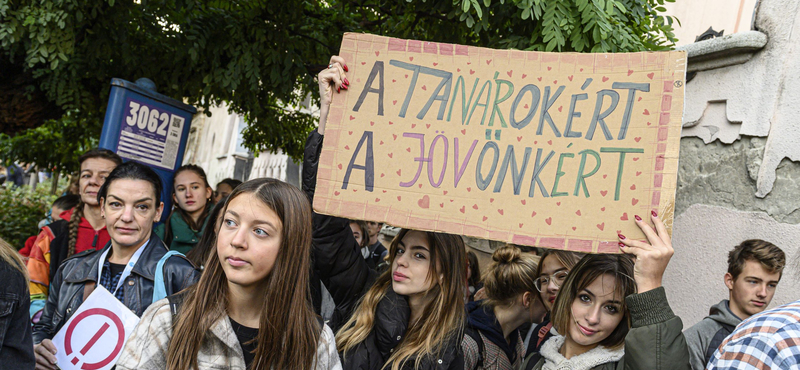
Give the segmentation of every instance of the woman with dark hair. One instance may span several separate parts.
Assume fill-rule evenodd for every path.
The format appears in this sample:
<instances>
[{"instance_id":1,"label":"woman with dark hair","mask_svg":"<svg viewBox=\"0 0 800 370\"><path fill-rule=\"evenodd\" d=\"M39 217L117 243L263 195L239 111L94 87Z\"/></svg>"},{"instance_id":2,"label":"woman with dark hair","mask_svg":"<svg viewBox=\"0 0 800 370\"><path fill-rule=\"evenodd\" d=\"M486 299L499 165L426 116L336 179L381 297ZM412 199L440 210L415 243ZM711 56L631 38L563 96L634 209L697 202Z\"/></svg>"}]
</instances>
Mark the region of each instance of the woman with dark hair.
<instances>
[{"instance_id":1,"label":"woman with dark hair","mask_svg":"<svg viewBox=\"0 0 800 370\"><path fill-rule=\"evenodd\" d=\"M242 181L236 179L230 178L226 178L219 182L216 189L214 196L215 196L215 203L221 202L221 199L229 196L238 185L242 184Z\"/></svg>"},{"instance_id":2,"label":"woman with dark hair","mask_svg":"<svg viewBox=\"0 0 800 370\"><path fill-rule=\"evenodd\" d=\"M122 163L122 159L116 154L106 149L93 149L80 156L80 169L78 182L80 201L77 206L58 215L62 220L56 221L42 228L33 244L27 264L30 278L30 295L35 306L38 300L43 300L47 298L49 286L61 263L74 254L89 250L101 249L109 242L110 237L101 214L101 206L98 202L97 193L113 169Z\"/></svg>"},{"instance_id":3,"label":"woman with dark hair","mask_svg":"<svg viewBox=\"0 0 800 370\"><path fill-rule=\"evenodd\" d=\"M341 327L337 334L337 344L345 369L463 369L463 360L460 344L466 319L464 301L466 290L466 248L461 237L450 234L403 229L399 232L390 245L387 257L389 268L378 276L369 267L359 251L348 220L314 213L314 265L337 305L331 322L333 327ZM318 160L333 89L346 88L344 59L334 56L329 67L318 75L321 100L319 128L307 139L303 169L303 188L311 200L314 195Z\"/></svg>"},{"instance_id":4,"label":"woman with dark hair","mask_svg":"<svg viewBox=\"0 0 800 370\"><path fill-rule=\"evenodd\" d=\"M30 303L28 292L27 272L24 264L18 253L8 244L0 238L0 281L2 285L0 289L0 367L10 369L32 369L35 365L35 357L33 351L33 345L30 326L28 318L28 311Z\"/></svg>"},{"instance_id":5,"label":"woman with dark hair","mask_svg":"<svg viewBox=\"0 0 800 370\"><path fill-rule=\"evenodd\" d=\"M308 289L311 259L311 206L300 189L278 180L265 178L248 181L237 187L228 199L222 212L222 221L216 237L216 253L209 254L204 272L197 285L183 293L155 303L147 310L126 345L116 366L119 370L194 369L341 369L332 331L318 319L312 308Z\"/></svg>"},{"instance_id":6,"label":"woman with dark hair","mask_svg":"<svg viewBox=\"0 0 800 370\"><path fill-rule=\"evenodd\" d=\"M197 282L199 273L190 262L181 256L164 258L168 251L165 245L152 231L153 222L159 218L164 206L160 198L162 181L150 167L134 162L129 162L116 167L108 176L96 195L100 210L110 237L109 243L100 251L90 250L68 259L60 266L53 279L41 319L33 328L37 367L41 369L56 369L55 360L56 349L51 339L99 283L139 317L153 301L155 289L163 290L168 294L173 294ZM163 276L157 276L157 265L163 260ZM164 286L155 287L155 280L163 277Z\"/></svg>"},{"instance_id":7,"label":"woman with dark hair","mask_svg":"<svg viewBox=\"0 0 800 370\"><path fill-rule=\"evenodd\" d=\"M213 206L212 198L213 192L207 181L207 177L203 169L196 165L188 164L180 167L174 173L173 189L172 194L175 205L170 215L164 224L158 225L155 229L156 234L164 241L170 250L175 250L186 255L198 242L202 235L207 223L209 213Z\"/></svg>"},{"instance_id":8,"label":"woman with dark hair","mask_svg":"<svg viewBox=\"0 0 800 370\"><path fill-rule=\"evenodd\" d=\"M629 240L620 235L620 251L635 256L635 262L629 255L588 255L582 258L568 274L554 303L552 319L554 335L543 343L539 352L529 356L521 368L538 370L561 368L577 370L602 369L690 369L688 347L682 332L682 322L671 310L661 283L663 274L674 251L668 234L664 225L653 212L651 220L655 226L655 230L638 216L635 221L647 237L648 242Z\"/></svg>"}]
</instances>

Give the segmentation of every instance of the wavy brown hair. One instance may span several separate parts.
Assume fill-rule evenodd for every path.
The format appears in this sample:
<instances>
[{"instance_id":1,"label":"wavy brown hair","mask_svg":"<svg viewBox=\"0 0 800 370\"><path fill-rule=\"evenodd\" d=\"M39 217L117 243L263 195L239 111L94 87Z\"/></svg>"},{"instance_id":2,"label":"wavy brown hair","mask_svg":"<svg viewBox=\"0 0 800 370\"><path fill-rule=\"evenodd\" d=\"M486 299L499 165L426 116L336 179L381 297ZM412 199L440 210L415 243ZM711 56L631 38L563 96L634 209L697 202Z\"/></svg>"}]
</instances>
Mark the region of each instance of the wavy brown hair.
<instances>
[{"instance_id":1,"label":"wavy brown hair","mask_svg":"<svg viewBox=\"0 0 800 370\"><path fill-rule=\"evenodd\" d=\"M626 255L620 254L590 254L583 257L571 270L561 288L554 303L552 320L554 328L563 335L569 335L569 326L574 320L571 307L580 292L598 278L608 275L615 279L616 293L622 303L622 309L623 319L609 336L597 344L612 349L621 348L624 344L625 338L630 328L630 313L625 303L625 297L637 292L637 285L634 279L634 261Z\"/></svg>"},{"instance_id":2,"label":"wavy brown hair","mask_svg":"<svg viewBox=\"0 0 800 370\"><path fill-rule=\"evenodd\" d=\"M311 249L311 208L307 197L296 187L274 179L255 179L242 184L229 196L221 213L226 212L231 200L242 194L252 194L276 213L281 221L281 245L273 268L267 277L263 297L264 308L261 315L253 365L253 369L311 369L314 365L321 328L312 307L309 288ZM167 350L167 370L185 370L198 368L197 357L204 340L215 323L227 315L228 297L228 281L216 253L210 253L199 282L187 291L184 302L173 326L174 330Z\"/></svg>"},{"instance_id":3,"label":"wavy brown hair","mask_svg":"<svg viewBox=\"0 0 800 370\"><path fill-rule=\"evenodd\" d=\"M426 294L432 298L424 308L417 321L409 323L407 332L402 340L393 350L391 355L382 368L399 369L410 359L415 358L415 368L419 368L420 363L423 358L437 355L445 350L445 345L455 337L460 339L466 319L464 300L466 289L466 247L461 237L445 233L425 232L430 249L430 266L427 278L435 282ZM354 313L337 334L337 350L345 355L345 362L347 353L366 339L374 327L376 308L391 286L392 269L390 268L381 274L360 302ZM410 230L402 229L392 241L387 256L389 265L393 266L399 243Z\"/></svg>"}]
</instances>

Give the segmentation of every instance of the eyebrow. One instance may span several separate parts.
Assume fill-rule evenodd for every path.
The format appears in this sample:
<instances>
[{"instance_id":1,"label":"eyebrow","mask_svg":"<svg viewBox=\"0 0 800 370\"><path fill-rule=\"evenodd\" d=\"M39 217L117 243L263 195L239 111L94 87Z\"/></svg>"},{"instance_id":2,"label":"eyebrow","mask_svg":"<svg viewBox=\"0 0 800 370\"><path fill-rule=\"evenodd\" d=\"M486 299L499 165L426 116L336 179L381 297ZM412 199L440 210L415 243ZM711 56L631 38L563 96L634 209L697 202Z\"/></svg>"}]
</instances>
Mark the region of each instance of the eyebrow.
<instances>
[{"instance_id":1,"label":"eyebrow","mask_svg":"<svg viewBox=\"0 0 800 370\"><path fill-rule=\"evenodd\" d=\"M620 306L622 303L622 302L617 300L608 300L607 303L619 304ZM592 296L596 298L597 296L587 288L584 288L583 290Z\"/></svg>"},{"instance_id":2,"label":"eyebrow","mask_svg":"<svg viewBox=\"0 0 800 370\"><path fill-rule=\"evenodd\" d=\"M153 199L149 197L145 198L144 198L137 200L136 200L132 203L138 203L148 201L153 201ZM110 194L109 193L108 198L109 198L113 197L120 201L123 201L124 203L124 200L114 195Z\"/></svg>"},{"instance_id":3,"label":"eyebrow","mask_svg":"<svg viewBox=\"0 0 800 370\"><path fill-rule=\"evenodd\" d=\"M278 230L278 228L270 222L263 220L257 219L253 221L253 225L258 225L263 224L267 225L271 227L275 230ZM237 218L241 218L239 214L234 211L230 210L227 210L226 213L230 213L231 214L235 217Z\"/></svg>"},{"instance_id":4,"label":"eyebrow","mask_svg":"<svg viewBox=\"0 0 800 370\"><path fill-rule=\"evenodd\" d=\"M412 246L408 249L414 250L415 249L419 249L430 252L429 251L429 249L423 246ZM402 247L407 248L405 244L403 241L399 241L399 243Z\"/></svg>"},{"instance_id":5,"label":"eyebrow","mask_svg":"<svg viewBox=\"0 0 800 370\"><path fill-rule=\"evenodd\" d=\"M202 184L196 181L194 182L192 182L187 185L202 185ZM177 186L181 186L184 184L177 184L179 185L175 185Z\"/></svg>"}]
</instances>

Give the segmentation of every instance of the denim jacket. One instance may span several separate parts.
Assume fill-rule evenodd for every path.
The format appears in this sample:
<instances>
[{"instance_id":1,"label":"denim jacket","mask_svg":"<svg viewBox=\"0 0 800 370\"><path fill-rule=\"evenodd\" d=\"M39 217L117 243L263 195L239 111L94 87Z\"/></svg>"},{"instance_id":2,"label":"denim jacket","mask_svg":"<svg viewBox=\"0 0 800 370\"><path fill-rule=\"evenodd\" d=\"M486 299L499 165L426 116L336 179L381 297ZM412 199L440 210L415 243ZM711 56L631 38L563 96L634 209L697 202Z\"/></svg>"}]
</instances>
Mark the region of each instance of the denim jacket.
<instances>
[{"instance_id":1,"label":"denim jacket","mask_svg":"<svg viewBox=\"0 0 800 370\"><path fill-rule=\"evenodd\" d=\"M33 328L33 341L39 343L45 339L51 339L84 301L84 293L96 286L98 274L98 263L103 251L111 247L110 241L103 250L97 251L91 250L76 255L66 260L59 268L51 283L49 294L41 319ZM155 269L159 260L168 250L159 237L153 233L138 261L120 289L124 289L124 305L140 317L152 302ZM176 293L196 283L201 273L186 259L179 256L172 256L164 265L164 279L167 295Z\"/></svg>"},{"instance_id":2,"label":"denim jacket","mask_svg":"<svg viewBox=\"0 0 800 370\"><path fill-rule=\"evenodd\" d=\"M33 369L35 365L35 360L28 313L30 303L27 283L23 274L0 258L0 309L0 368L15 369Z\"/></svg>"}]
</instances>

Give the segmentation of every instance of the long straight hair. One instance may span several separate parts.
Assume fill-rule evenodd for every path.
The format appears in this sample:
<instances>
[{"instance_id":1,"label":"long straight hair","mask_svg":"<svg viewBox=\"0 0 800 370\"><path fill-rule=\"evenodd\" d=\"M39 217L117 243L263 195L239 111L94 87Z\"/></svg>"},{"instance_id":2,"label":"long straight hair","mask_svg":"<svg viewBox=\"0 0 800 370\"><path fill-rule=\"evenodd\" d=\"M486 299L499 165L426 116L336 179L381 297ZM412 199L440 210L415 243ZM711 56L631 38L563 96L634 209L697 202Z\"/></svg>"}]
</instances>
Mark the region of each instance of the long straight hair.
<instances>
[{"instance_id":1,"label":"long straight hair","mask_svg":"<svg viewBox=\"0 0 800 370\"><path fill-rule=\"evenodd\" d=\"M415 368L419 368L420 363L423 358L435 355L445 350L446 343L454 338L463 335L463 329L466 319L464 300L466 289L466 247L461 237L443 233L425 232L430 249L430 266L427 278L435 282L427 293L432 299L424 308L417 321L410 323L405 335L382 368L400 369L410 358L415 358ZM362 299L354 313L337 335L337 349L345 355L366 339L374 327L377 305L391 287L392 268L389 268L380 275L374 284ZM394 261L397 257L398 244L410 230L402 229L393 240L388 251L389 265L393 266Z\"/></svg>"},{"instance_id":2,"label":"long straight hair","mask_svg":"<svg viewBox=\"0 0 800 370\"><path fill-rule=\"evenodd\" d=\"M612 276L615 280L615 293L619 296L622 303L622 309L623 319L609 336L597 344L613 349L622 347L630 327L630 313L625 303L625 297L637 292L637 286L633 277L634 273L634 264L631 258L622 254L609 254L603 255L591 254L583 257L571 270L561 288L554 303L552 320L554 328L563 335L569 335L569 326L574 320L571 307L579 293L596 279L608 275Z\"/></svg>"},{"instance_id":3,"label":"long straight hair","mask_svg":"<svg viewBox=\"0 0 800 370\"><path fill-rule=\"evenodd\" d=\"M196 221L184 210L176 203L170 215L165 222L165 234L164 240L167 245L170 245L173 236L171 227L170 226L172 217L176 212L192 230L198 231L202 228L207 217L213 205L212 199L207 197L206 203L197 221ZM201 167L191 164L187 164L178 168L174 173L173 179L182 172L189 171L194 173L203 180L205 189L211 189L205 172ZM176 193L174 183L173 188L171 193L174 197Z\"/></svg>"},{"instance_id":4,"label":"long straight hair","mask_svg":"<svg viewBox=\"0 0 800 370\"><path fill-rule=\"evenodd\" d=\"M263 308L261 315L253 365L253 369L309 369L313 366L321 330L312 307L309 289L312 221L310 204L306 196L297 188L275 179L255 179L238 186L225 203L222 214L226 212L231 200L243 194L251 194L277 214L282 223L280 248L272 270L266 278L266 287L262 294ZM209 253L203 273L198 283L187 291L185 300L173 326L174 331L167 350L167 370L185 370L198 368L197 357L204 341L214 324L227 315L228 299L228 282L217 253Z\"/></svg>"}]
</instances>

